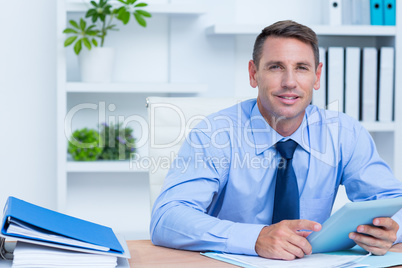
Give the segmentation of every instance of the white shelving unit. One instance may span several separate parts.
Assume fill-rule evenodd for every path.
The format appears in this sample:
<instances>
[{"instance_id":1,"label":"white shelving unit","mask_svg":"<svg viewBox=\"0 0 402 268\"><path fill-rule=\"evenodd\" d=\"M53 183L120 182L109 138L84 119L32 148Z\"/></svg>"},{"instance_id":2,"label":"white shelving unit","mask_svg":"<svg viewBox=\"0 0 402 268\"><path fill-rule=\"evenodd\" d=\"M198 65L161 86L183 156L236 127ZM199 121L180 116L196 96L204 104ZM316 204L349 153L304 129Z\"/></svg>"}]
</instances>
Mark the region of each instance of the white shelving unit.
<instances>
[{"instance_id":1,"label":"white shelving unit","mask_svg":"<svg viewBox=\"0 0 402 268\"><path fill-rule=\"evenodd\" d=\"M128 161L106 161L84 162L76 162L70 161L67 162L66 171L70 173L77 172L89 173L94 172L124 172L143 173L147 173L148 169L141 168L137 168L135 164Z\"/></svg>"},{"instance_id":2,"label":"white shelving unit","mask_svg":"<svg viewBox=\"0 0 402 268\"><path fill-rule=\"evenodd\" d=\"M71 47L65 48L63 44L66 37L62 32L67 26L67 22L70 18L78 15L83 16L90 6L89 0L59 0L57 4L57 41L58 45L57 52L57 142L57 207L59 211L107 225L116 227L118 232L122 232L128 238L146 238L148 234L141 231L136 231L135 223L142 230L147 226L150 210L146 192L142 190L138 193L133 192L131 198L129 190L139 185L140 189L147 189L148 169L137 165L129 160L123 161L111 161L77 162L67 159L66 115L71 108L69 102L73 99L96 98L96 96L104 96L99 98L107 99L112 96L116 98L127 99L126 97L155 95L188 94L193 95L207 91L207 85L198 83L178 83L166 82L147 81L143 82L120 81L109 83L85 83L69 80L68 69L68 51ZM144 8L154 16L161 17L168 21L170 16L198 16L206 12L205 6L196 4L157 4L153 3ZM114 187L121 187L109 196L108 190ZM118 226L122 222L130 222L134 227L129 226ZM146 154L147 150L143 148L139 150L141 155ZM130 211L132 207L137 208L140 213ZM136 218L136 214L142 215L140 220ZM112 219L102 221L102 217ZM117 1L111 1L113 6ZM141 107L146 107L144 102ZM104 209L100 209L103 203ZM86 189L91 189L89 193Z\"/></svg>"},{"instance_id":3,"label":"white shelving unit","mask_svg":"<svg viewBox=\"0 0 402 268\"><path fill-rule=\"evenodd\" d=\"M146 9L153 14L158 14L181 15L200 15L206 13L206 6L198 4L166 4L150 3ZM83 12L87 11L89 6L91 6L90 1L80 0L71 0L66 3L66 12ZM120 4L116 1L109 1L111 2L112 6Z\"/></svg>"},{"instance_id":4,"label":"white shelving unit","mask_svg":"<svg viewBox=\"0 0 402 268\"><path fill-rule=\"evenodd\" d=\"M327 26L329 25L310 25L309 27L313 29L319 36L396 36L396 26L381 26L359 25ZM211 26L206 29L206 33L212 35L258 35L265 26L266 25L245 25L223 24L217 24Z\"/></svg>"},{"instance_id":5,"label":"white shelving unit","mask_svg":"<svg viewBox=\"0 0 402 268\"><path fill-rule=\"evenodd\" d=\"M66 87L66 91L70 93L136 93L188 93L192 94L205 92L208 86L201 84L173 83L100 83L91 83L71 82L67 82Z\"/></svg>"}]
</instances>

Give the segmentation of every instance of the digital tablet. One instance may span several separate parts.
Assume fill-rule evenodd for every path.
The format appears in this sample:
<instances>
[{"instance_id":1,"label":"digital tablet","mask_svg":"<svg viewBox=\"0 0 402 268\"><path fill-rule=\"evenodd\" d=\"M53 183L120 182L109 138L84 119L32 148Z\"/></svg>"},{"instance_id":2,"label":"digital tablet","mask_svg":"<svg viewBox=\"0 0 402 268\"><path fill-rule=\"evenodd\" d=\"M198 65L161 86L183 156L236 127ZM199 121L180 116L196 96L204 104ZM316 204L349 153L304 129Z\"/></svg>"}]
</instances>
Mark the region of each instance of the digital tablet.
<instances>
[{"instance_id":1,"label":"digital tablet","mask_svg":"<svg viewBox=\"0 0 402 268\"><path fill-rule=\"evenodd\" d=\"M402 208L402 197L378 200L358 202L347 203L322 224L322 229L318 232L311 233L307 238L311 245L313 253L319 253L343 250L348 249L356 245L354 241L349 238L349 233L355 231L359 225L366 224L372 224L373 219L379 217L391 217Z\"/></svg>"}]
</instances>

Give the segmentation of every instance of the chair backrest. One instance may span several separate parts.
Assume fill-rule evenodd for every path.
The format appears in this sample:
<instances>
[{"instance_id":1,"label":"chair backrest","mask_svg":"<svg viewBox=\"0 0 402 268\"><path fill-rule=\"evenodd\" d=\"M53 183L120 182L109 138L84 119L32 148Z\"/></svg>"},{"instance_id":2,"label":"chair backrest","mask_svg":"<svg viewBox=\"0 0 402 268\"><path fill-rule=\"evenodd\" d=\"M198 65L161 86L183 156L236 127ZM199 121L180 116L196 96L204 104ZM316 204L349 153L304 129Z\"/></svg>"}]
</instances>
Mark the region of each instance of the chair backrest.
<instances>
[{"instance_id":1,"label":"chair backrest","mask_svg":"<svg viewBox=\"0 0 402 268\"><path fill-rule=\"evenodd\" d=\"M152 159L149 173L150 187L151 209L160 192L165 178L172 162L177 154L189 130L195 126L198 122L210 114L231 106L249 98L210 98L188 97L179 97L175 98L167 97L148 97L147 101L149 125L149 157Z\"/></svg>"}]
</instances>

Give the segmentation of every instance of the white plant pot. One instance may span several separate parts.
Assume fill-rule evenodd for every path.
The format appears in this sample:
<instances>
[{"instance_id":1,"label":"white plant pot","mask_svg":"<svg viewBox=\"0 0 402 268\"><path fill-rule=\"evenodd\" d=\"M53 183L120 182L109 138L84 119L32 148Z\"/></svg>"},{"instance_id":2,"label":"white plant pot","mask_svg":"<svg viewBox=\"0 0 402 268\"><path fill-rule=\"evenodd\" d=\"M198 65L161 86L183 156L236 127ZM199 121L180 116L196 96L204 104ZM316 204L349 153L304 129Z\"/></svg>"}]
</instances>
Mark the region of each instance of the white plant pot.
<instances>
[{"instance_id":1,"label":"white plant pot","mask_svg":"<svg viewBox=\"0 0 402 268\"><path fill-rule=\"evenodd\" d=\"M90 50L83 48L79 55L79 60L81 72L81 78L82 82L111 82L114 68L114 48L102 47L94 47Z\"/></svg>"}]
</instances>

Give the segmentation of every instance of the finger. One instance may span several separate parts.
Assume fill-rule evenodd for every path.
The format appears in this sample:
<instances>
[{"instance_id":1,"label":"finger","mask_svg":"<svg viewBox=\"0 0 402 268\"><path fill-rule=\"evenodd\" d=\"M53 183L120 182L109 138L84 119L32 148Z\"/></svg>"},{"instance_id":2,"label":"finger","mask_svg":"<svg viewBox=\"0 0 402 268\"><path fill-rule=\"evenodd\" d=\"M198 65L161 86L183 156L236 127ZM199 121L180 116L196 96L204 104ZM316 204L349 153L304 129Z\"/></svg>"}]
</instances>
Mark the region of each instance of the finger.
<instances>
[{"instance_id":1,"label":"finger","mask_svg":"<svg viewBox=\"0 0 402 268\"><path fill-rule=\"evenodd\" d=\"M349 238L353 240L357 243L365 244L365 245L373 247L382 247L382 243L384 243L385 242L381 240L368 235L366 235L353 232L349 234Z\"/></svg>"},{"instance_id":2,"label":"finger","mask_svg":"<svg viewBox=\"0 0 402 268\"><path fill-rule=\"evenodd\" d=\"M301 236L306 238L313 232L307 231L297 231L296 233Z\"/></svg>"},{"instance_id":3,"label":"finger","mask_svg":"<svg viewBox=\"0 0 402 268\"><path fill-rule=\"evenodd\" d=\"M284 249L291 255L293 256L293 258L289 260L292 260L296 258L300 258L304 257L305 254L302 249L290 243L288 243Z\"/></svg>"},{"instance_id":4,"label":"finger","mask_svg":"<svg viewBox=\"0 0 402 268\"><path fill-rule=\"evenodd\" d=\"M387 231L378 227L371 226L367 225L361 225L356 228L357 232L360 233L372 236L372 237L384 239L385 238L388 236Z\"/></svg>"},{"instance_id":5,"label":"finger","mask_svg":"<svg viewBox=\"0 0 402 268\"><path fill-rule=\"evenodd\" d=\"M367 225L361 225L357 227L357 232L369 235L378 239L393 242L397 239L396 232L396 230L392 228L388 229L387 229L383 227L378 227Z\"/></svg>"},{"instance_id":6,"label":"finger","mask_svg":"<svg viewBox=\"0 0 402 268\"><path fill-rule=\"evenodd\" d=\"M388 217L378 217L380 218L375 218L373 221L373 225L380 227L382 227L386 229L399 229L399 225L392 219Z\"/></svg>"},{"instance_id":7,"label":"finger","mask_svg":"<svg viewBox=\"0 0 402 268\"><path fill-rule=\"evenodd\" d=\"M289 260L293 260L297 257L295 255L285 250L283 250L274 257L272 257L272 259Z\"/></svg>"},{"instance_id":8,"label":"finger","mask_svg":"<svg viewBox=\"0 0 402 268\"><path fill-rule=\"evenodd\" d=\"M372 253L372 254L382 256L380 255L385 255L387 252L387 250L383 248L381 248L370 246L360 242L356 242L356 244L363 248L365 250Z\"/></svg>"},{"instance_id":9,"label":"finger","mask_svg":"<svg viewBox=\"0 0 402 268\"><path fill-rule=\"evenodd\" d=\"M311 245L306 238L297 234L290 236L288 240L291 244L298 248L303 252L303 256L305 255L309 255L312 253L312 249Z\"/></svg>"},{"instance_id":10,"label":"finger","mask_svg":"<svg viewBox=\"0 0 402 268\"><path fill-rule=\"evenodd\" d=\"M295 231L302 230L320 231L321 229L321 224L318 223L313 221L302 219L304 220L293 220L285 221L289 228Z\"/></svg>"}]
</instances>

